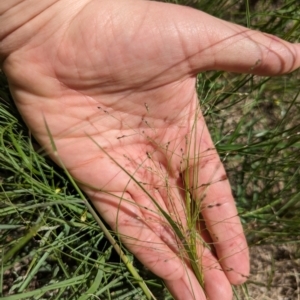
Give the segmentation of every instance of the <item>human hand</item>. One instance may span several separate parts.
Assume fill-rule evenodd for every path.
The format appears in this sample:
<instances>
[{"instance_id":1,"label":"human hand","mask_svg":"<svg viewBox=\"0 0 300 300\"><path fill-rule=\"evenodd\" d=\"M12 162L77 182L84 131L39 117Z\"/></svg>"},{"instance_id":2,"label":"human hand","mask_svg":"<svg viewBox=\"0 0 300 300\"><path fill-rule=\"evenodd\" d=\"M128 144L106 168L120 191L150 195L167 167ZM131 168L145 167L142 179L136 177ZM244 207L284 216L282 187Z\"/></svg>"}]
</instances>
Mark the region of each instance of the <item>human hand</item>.
<instances>
[{"instance_id":1,"label":"human hand","mask_svg":"<svg viewBox=\"0 0 300 300\"><path fill-rule=\"evenodd\" d=\"M120 167L124 168L140 182L147 183L146 187L162 208L166 211L185 229L187 225L184 200L181 190L183 186L180 176L186 172L192 176L198 173L196 186L190 186L195 202L205 195L201 205L201 212L211 239L215 246L216 256L206 248L198 247L205 278L205 290L209 299L232 299L230 283L238 284L244 281L249 272L248 253L246 242L224 169L216 152L203 118L199 111L195 85L196 74L202 71L216 69L265 75L276 75L292 71L300 65L300 47L282 41L276 38L216 19L206 14L189 8L161 3L142 1L132 1L60 0L27 1L14 0L0 4L1 19L0 52L3 68L8 78L13 97L26 123L40 144L45 147L53 159L57 161L45 125L46 121L56 145L60 159L88 195L102 216L112 228L120 234L122 240L141 262L164 280L176 299L206 299L189 266L184 265L176 239L169 230L153 202L130 178ZM198 141L197 148L189 147L193 141Z\"/></svg>"}]
</instances>

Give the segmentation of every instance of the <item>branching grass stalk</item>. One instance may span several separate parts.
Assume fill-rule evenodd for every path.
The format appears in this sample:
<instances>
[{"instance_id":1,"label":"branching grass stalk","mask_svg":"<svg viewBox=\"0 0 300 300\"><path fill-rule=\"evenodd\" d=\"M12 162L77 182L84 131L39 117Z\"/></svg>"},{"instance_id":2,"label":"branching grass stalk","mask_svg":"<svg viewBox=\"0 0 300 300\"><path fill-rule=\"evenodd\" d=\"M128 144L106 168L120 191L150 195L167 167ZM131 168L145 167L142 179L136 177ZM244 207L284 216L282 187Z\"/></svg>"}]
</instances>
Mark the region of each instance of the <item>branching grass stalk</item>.
<instances>
[{"instance_id":1,"label":"branching grass stalk","mask_svg":"<svg viewBox=\"0 0 300 300\"><path fill-rule=\"evenodd\" d=\"M197 167L201 165L201 160L206 153L201 148L201 139L196 141L196 137L202 136L202 132L198 133L197 130L198 126L196 126L199 118L199 107L197 106L191 130L185 137L185 142L187 146L186 154L182 152L182 163L188 167L183 173L183 178L182 187L169 187L168 178L164 178L165 189L168 196L167 202L172 206L175 211L175 215L171 216L170 212L165 211L156 199L149 191L147 187L149 183L141 182L135 176L139 169L143 168L143 165L147 159L152 161L152 155L147 152L146 157L136 168L133 174L123 166L103 147L91 136L87 136L99 149L107 157L123 172L128 176L128 186L130 181L134 182L138 187L151 201L155 206L162 217L167 226L173 231L177 245L175 245L179 250L179 255L183 261L190 265L200 285L204 288L204 282L203 269L199 255L199 248L210 247L201 237L201 230L200 225L201 207L202 201L205 197L206 192L209 187L210 183L205 186L202 195L198 193L199 185L198 183L201 170ZM187 222L187 228L183 227L176 215L176 211L169 191L170 188L176 188L180 189L184 196L183 205ZM147 140L157 147L153 152L153 154L159 149L163 149L163 145L159 145L155 140L146 135ZM101 192L107 193L104 188L89 187ZM127 201L121 197L118 207L121 208L121 201ZM198 195L198 199L194 199L195 191ZM190 172L190 166L197 166ZM167 171L169 167L170 161L167 164ZM122 123L123 128L127 125ZM155 172L152 168L151 172ZM182 200L176 199L180 202ZM191 153L194 153L192 157ZM131 136L132 134L126 135Z\"/></svg>"},{"instance_id":2,"label":"branching grass stalk","mask_svg":"<svg viewBox=\"0 0 300 300\"><path fill-rule=\"evenodd\" d=\"M189 263L190 263L201 286L204 287L203 275L199 267L197 255L194 248L192 248L185 235L185 234L174 220L170 216L168 212L164 211L153 196L145 189L143 185L122 166L103 148L91 137L89 137L99 148L103 152L118 166L129 176L131 180L135 182L144 193L151 199L159 211L167 221L174 231L179 240L182 241L183 246L187 254L189 259ZM189 199L189 202L191 198L188 195Z\"/></svg>"}]
</instances>

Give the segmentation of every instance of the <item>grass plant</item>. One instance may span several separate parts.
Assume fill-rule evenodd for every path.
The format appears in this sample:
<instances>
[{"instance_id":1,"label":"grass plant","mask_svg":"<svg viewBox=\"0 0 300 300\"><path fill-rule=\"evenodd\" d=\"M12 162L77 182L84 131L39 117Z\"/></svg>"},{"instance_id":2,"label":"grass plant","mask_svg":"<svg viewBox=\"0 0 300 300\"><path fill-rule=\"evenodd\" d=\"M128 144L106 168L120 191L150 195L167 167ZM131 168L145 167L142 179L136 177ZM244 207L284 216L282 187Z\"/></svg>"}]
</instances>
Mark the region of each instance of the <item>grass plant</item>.
<instances>
[{"instance_id":1,"label":"grass plant","mask_svg":"<svg viewBox=\"0 0 300 300\"><path fill-rule=\"evenodd\" d=\"M0 277L0 299L107 299L111 300L172 299L161 280L144 268L120 243L120 236L110 230L96 213L67 172L59 168L44 155L20 118L9 93L5 77L1 73L0 84ZM292 74L273 78L259 77L251 75L239 75L222 72L210 72L199 74L197 85L201 109L204 114L217 149L226 167L238 208L250 246L261 245L293 244L299 250L300 200L300 125L299 120L300 104L299 71ZM265 31L294 42L299 41L300 13L298 0L270 1L201 0L195 1L183 0L171 2L193 6L209 13L254 29ZM181 189L187 203L184 208L188 219L186 231L175 214L172 219L156 202L152 192L154 188L148 182L138 182L133 174L111 157L110 158L128 177L128 182L133 181L151 199L158 209L157 217L146 222L162 222L174 232L177 248L182 258L190 263L199 281L203 286L202 269L196 258L197 243L210 248L195 231L195 224L200 224L199 214L201 203L193 201L189 181L197 181L198 173L190 174L186 172L180 186L171 186L166 178L161 178L165 191L171 194L172 189ZM136 166L161 176L160 170L152 162L153 153L147 153ZM200 155L189 157L189 150L183 158L187 162L201 159L201 152L193 138L194 133L192 128L187 147ZM251 292L246 285L235 290L235 299L251 299ZM99 144L99 151L108 154ZM157 144L157 149L166 145ZM120 202L127 200L121 197Z\"/></svg>"}]
</instances>

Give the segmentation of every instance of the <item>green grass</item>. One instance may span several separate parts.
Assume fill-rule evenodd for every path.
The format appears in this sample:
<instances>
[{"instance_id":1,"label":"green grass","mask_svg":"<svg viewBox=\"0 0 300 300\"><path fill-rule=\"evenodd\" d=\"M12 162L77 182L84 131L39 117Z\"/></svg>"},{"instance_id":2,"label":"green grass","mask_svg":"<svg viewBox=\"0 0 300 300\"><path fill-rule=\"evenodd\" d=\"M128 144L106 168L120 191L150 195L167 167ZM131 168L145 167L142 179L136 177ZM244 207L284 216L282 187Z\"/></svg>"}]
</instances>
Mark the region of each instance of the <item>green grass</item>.
<instances>
[{"instance_id":1,"label":"green grass","mask_svg":"<svg viewBox=\"0 0 300 300\"><path fill-rule=\"evenodd\" d=\"M164 287L163 283L140 265L128 251L121 246L125 259L125 263L110 242L108 236L99 226L99 218L93 216L93 209L87 210L86 201L65 173L45 157L23 123L11 100L5 78L1 74L0 91L0 248L0 299L144 299L148 298L141 288L140 282L127 266L130 261L157 299L172 299ZM238 75L221 72L209 72L199 75L198 88L202 108L217 148L226 166L239 211L250 245L292 243L299 244L300 208L300 122L299 71L292 74L274 78L265 78L249 75ZM216 1L185 1L209 13L254 29L265 31L296 42L299 36L300 13L298 1L258 1L255 7L248 1ZM244 296L237 296L237 299L247 299L247 286L244 286Z\"/></svg>"}]
</instances>

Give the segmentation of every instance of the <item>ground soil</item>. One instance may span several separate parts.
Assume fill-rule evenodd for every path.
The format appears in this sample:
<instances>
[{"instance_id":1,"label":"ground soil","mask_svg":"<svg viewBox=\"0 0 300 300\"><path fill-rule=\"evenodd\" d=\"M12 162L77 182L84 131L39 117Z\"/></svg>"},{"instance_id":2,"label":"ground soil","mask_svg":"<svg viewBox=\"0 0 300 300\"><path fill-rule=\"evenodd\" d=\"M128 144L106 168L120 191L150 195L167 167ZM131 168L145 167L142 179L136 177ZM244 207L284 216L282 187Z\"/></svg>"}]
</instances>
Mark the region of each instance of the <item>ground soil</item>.
<instances>
[{"instance_id":1,"label":"ground soil","mask_svg":"<svg viewBox=\"0 0 300 300\"><path fill-rule=\"evenodd\" d=\"M300 246L296 244L291 245L287 244L288 245L278 245L256 246L251 248L251 274L247 286L249 296L244 296L242 290L239 290L240 299L250 300L300 300Z\"/></svg>"}]
</instances>

